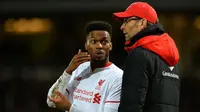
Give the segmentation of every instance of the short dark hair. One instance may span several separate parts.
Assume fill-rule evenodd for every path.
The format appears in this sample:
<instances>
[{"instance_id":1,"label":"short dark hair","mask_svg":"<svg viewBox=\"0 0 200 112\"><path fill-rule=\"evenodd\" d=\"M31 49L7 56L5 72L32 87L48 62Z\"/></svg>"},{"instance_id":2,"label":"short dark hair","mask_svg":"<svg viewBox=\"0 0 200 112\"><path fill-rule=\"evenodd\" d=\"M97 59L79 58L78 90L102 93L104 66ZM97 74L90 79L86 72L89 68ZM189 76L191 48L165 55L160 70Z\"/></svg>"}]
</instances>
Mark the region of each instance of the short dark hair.
<instances>
[{"instance_id":1,"label":"short dark hair","mask_svg":"<svg viewBox=\"0 0 200 112\"><path fill-rule=\"evenodd\" d=\"M112 28L111 24L107 23L109 22L101 21L92 21L88 23L87 24L85 28L85 32L87 36L91 31L97 30L101 30L106 31L110 34L111 37L112 33Z\"/></svg>"}]
</instances>

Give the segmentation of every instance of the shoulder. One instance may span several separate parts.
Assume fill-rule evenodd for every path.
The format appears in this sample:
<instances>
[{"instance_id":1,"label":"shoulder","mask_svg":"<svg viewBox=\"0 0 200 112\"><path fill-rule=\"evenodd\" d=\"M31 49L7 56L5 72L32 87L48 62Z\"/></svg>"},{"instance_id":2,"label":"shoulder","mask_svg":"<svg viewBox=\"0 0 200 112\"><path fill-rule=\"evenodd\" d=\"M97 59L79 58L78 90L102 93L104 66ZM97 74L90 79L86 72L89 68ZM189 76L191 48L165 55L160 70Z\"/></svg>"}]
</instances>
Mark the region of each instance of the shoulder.
<instances>
[{"instance_id":1,"label":"shoulder","mask_svg":"<svg viewBox=\"0 0 200 112\"><path fill-rule=\"evenodd\" d=\"M118 78L122 78L123 74L123 70L118 67L113 63L114 64L110 65L109 70L109 74L111 77Z\"/></svg>"},{"instance_id":2,"label":"shoulder","mask_svg":"<svg viewBox=\"0 0 200 112\"><path fill-rule=\"evenodd\" d=\"M146 49L141 47L138 47L136 48L130 52L129 56L134 56L141 57L139 56L145 57L151 54L152 52Z\"/></svg>"},{"instance_id":3,"label":"shoulder","mask_svg":"<svg viewBox=\"0 0 200 112\"><path fill-rule=\"evenodd\" d=\"M80 75L85 73L89 71L90 69L90 62L85 62L81 64L76 68L78 69L74 70L75 71L71 74L74 76Z\"/></svg>"},{"instance_id":4,"label":"shoulder","mask_svg":"<svg viewBox=\"0 0 200 112\"><path fill-rule=\"evenodd\" d=\"M121 89L123 74L123 70L118 67L114 64L113 63L110 67L110 71L108 75L108 81L109 79L108 84L109 86L108 87L113 90L114 88L114 90L119 89Z\"/></svg>"},{"instance_id":5,"label":"shoulder","mask_svg":"<svg viewBox=\"0 0 200 112\"><path fill-rule=\"evenodd\" d=\"M157 55L153 52L147 49L140 47L138 47L136 48L130 52L130 53L127 58L128 63L129 62L132 62L133 60L136 61L134 60L138 61L136 60L141 61L142 59L143 63L145 61L156 60L154 59L158 57L158 55Z\"/></svg>"}]
</instances>

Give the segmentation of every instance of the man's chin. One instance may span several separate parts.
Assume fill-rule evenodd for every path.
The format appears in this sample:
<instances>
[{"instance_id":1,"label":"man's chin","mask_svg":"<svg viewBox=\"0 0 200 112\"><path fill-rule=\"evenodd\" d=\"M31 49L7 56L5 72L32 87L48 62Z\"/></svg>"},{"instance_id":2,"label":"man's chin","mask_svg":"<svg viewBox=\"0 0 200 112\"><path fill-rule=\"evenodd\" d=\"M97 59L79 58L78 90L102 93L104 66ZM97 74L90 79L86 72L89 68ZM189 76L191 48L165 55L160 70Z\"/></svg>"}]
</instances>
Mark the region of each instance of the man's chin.
<instances>
[{"instance_id":1,"label":"man's chin","mask_svg":"<svg viewBox=\"0 0 200 112\"><path fill-rule=\"evenodd\" d=\"M95 61L105 61L105 58L103 57L98 57L100 58L95 58Z\"/></svg>"},{"instance_id":2,"label":"man's chin","mask_svg":"<svg viewBox=\"0 0 200 112\"><path fill-rule=\"evenodd\" d=\"M107 59L104 57L98 57L94 58L94 61L98 63L101 63L105 61Z\"/></svg>"},{"instance_id":3,"label":"man's chin","mask_svg":"<svg viewBox=\"0 0 200 112\"><path fill-rule=\"evenodd\" d=\"M98 55L100 56L93 56L92 59L94 62L103 62L107 60L107 56L103 55Z\"/></svg>"},{"instance_id":4,"label":"man's chin","mask_svg":"<svg viewBox=\"0 0 200 112\"><path fill-rule=\"evenodd\" d=\"M126 36L125 35L125 40L128 41L130 40L130 37Z\"/></svg>"}]
</instances>

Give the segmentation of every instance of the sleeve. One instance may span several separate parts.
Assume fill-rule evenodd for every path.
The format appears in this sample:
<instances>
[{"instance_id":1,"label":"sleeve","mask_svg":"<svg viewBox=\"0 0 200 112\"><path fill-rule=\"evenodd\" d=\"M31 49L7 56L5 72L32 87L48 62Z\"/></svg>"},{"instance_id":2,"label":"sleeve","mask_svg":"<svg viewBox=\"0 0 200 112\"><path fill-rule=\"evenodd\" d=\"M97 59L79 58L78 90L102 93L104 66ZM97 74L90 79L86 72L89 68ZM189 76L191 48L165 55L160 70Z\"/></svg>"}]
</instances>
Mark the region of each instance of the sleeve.
<instances>
[{"instance_id":1,"label":"sleeve","mask_svg":"<svg viewBox=\"0 0 200 112\"><path fill-rule=\"evenodd\" d=\"M131 54L127 57L127 61L125 66L124 75L123 73L122 89L121 98L118 112L142 112L144 104L149 82L148 77L147 66L149 61L148 60L147 52L143 52L143 51L139 49L137 51L135 48L135 50L131 52Z\"/></svg>"},{"instance_id":2,"label":"sleeve","mask_svg":"<svg viewBox=\"0 0 200 112\"><path fill-rule=\"evenodd\" d=\"M71 77L71 75L70 75L64 71L64 72L51 87L48 92L48 96L54 97L55 95L55 91L57 90L66 96L68 96L69 92L69 90L66 90L68 84ZM47 103L49 107L51 107L55 108L55 104L48 99L50 98L47 98Z\"/></svg>"},{"instance_id":3,"label":"sleeve","mask_svg":"<svg viewBox=\"0 0 200 112\"><path fill-rule=\"evenodd\" d=\"M121 90L122 82L122 78L120 78L122 77L118 78L114 81L113 82L111 85L112 85L110 89L109 94L105 102L104 111L105 112L111 112L107 110L112 110L112 112L117 112L119 106L120 100Z\"/></svg>"}]
</instances>

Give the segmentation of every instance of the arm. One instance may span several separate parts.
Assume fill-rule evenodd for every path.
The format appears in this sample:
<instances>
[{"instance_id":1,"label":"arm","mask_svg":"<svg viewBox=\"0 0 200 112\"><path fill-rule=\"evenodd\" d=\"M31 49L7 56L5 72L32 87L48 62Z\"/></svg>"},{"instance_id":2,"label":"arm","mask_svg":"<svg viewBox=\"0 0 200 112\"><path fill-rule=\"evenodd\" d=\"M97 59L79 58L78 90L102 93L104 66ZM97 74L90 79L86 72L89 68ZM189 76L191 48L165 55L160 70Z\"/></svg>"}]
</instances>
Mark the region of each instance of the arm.
<instances>
[{"instance_id":1,"label":"arm","mask_svg":"<svg viewBox=\"0 0 200 112\"><path fill-rule=\"evenodd\" d=\"M147 66L149 61L147 56L148 54L139 48L136 49L130 53L129 57L127 58L126 67L124 71L122 86L121 100L120 102L119 111L117 112L142 112L145 101L145 99L149 83L148 78Z\"/></svg>"},{"instance_id":2,"label":"arm","mask_svg":"<svg viewBox=\"0 0 200 112\"><path fill-rule=\"evenodd\" d=\"M89 56L86 52L82 52L79 48L78 54L75 55L72 59L67 68L64 72L62 76L55 82L57 83L54 83L52 87L49 89L48 96L49 97L54 98L55 96L55 91L57 90L62 94L68 97L69 93L68 86L69 81L71 77L71 74L76 70L79 65L83 63L88 61L90 58L90 54ZM49 98L47 98L47 103L49 107L54 107L54 108L56 107L55 102L50 101ZM59 105L59 109L65 108L64 107L64 103L61 108ZM65 100L60 100L63 101Z\"/></svg>"},{"instance_id":3,"label":"arm","mask_svg":"<svg viewBox=\"0 0 200 112\"><path fill-rule=\"evenodd\" d=\"M52 86L49 90L48 92L48 96L53 97L55 96L55 91L57 90L66 96L68 96L68 92L70 91L66 91L67 85L68 84L71 77L71 75L70 75L64 71L64 72L60 77ZM49 98L47 98L47 103L49 107L55 107L55 105L51 100L50 102Z\"/></svg>"}]
</instances>

